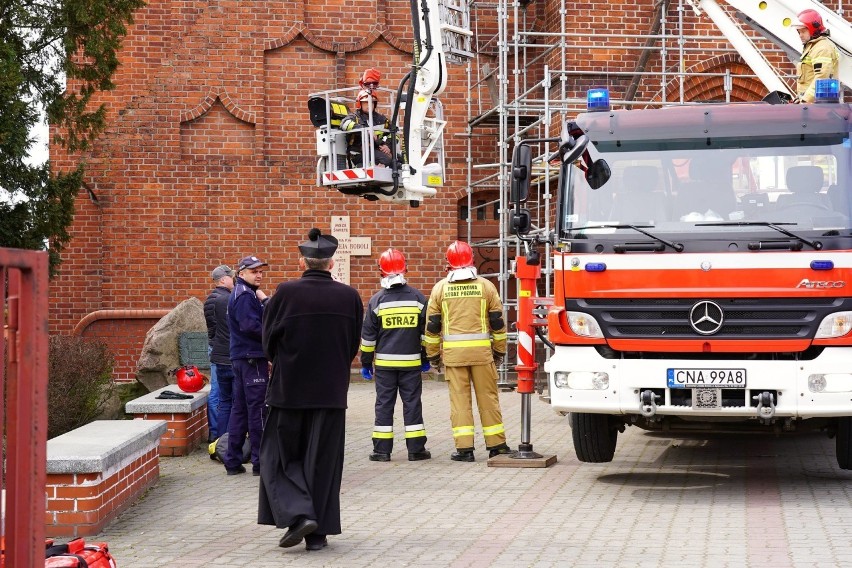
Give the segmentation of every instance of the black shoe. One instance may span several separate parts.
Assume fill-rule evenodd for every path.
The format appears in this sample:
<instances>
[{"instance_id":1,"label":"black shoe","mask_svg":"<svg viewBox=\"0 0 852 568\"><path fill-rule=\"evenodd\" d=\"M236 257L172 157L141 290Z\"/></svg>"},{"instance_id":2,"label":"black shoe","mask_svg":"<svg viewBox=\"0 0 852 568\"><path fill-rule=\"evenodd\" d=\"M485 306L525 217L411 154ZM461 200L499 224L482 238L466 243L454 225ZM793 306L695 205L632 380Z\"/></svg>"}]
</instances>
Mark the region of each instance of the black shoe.
<instances>
[{"instance_id":1,"label":"black shoe","mask_svg":"<svg viewBox=\"0 0 852 568\"><path fill-rule=\"evenodd\" d=\"M258 467L254 467L253 466L252 471L253 476L260 476L260 468Z\"/></svg>"},{"instance_id":2,"label":"black shoe","mask_svg":"<svg viewBox=\"0 0 852 568\"><path fill-rule=\"evenodd\" d=\"M327 537L323 535L310 534L305 537L307 551L315 551L320 550L324 548L328 545Z\"/></svg>"},{"instance_id":3,"label":"black shoe","mask_svg":"<svg viewBox=\"0 0 852 568\"><path fill-rule=\"evenodd\" d=\"M369 456L369 461L384 462L390 462L390 453L372 452Z\"/></svg>"},{"instance_id":4,"label":"black shoe","mask_svg":"<svg viewBox=\"0 0 852 568\"><path fill-rule=\"evenodd\" d=\"M515 455L516 451L509 448L507 444L504 443L489 449L489 458L491 458L500 455Z\"/></svg>"},{"instance_id":5,"label":"black shoe","mask_svg":"<svg viewBox=\"0 0 852 568\"><path fill-rule=\"evenodd\" d=\"M465 462L474 462L475 458L473 450L465 450L461 449L456 451L451 454L450 459L454 461Z\"/></svg>"},{"instance_id":6,"label":"black shoe","mask_svg":"<svg viewBox=\"0 0 852 568\"><path fill-rule=\"evenodd\" d=\"M227 475L231 476L232 475L236 475L246 473L246 468L241 465L236 468L232 469L228 469L226 468Z\"/></svg>"},{"instance_id":7,"label":"black shoe","mask_svg":"<svg viewBox=\"0 0 852 568\"><path fill-rule=\"evenodd\" d=\"M285 534L279 541L279 547L286 548L294 546L301 542L306 535L315 531L319 524L313 519L302 518L299 522L295 523Z\"/></svg>"},{"instance_id":8,"label":"black shoe","mask_svg":"<svg viewBox=\"0 0 852 568\"><path fill-rule=\"evenodd\" d=\"M412 452L408 454L408 461L419 461L431 459L431 453L427 450L416 452Z\"/></svg>"}]
</instances>

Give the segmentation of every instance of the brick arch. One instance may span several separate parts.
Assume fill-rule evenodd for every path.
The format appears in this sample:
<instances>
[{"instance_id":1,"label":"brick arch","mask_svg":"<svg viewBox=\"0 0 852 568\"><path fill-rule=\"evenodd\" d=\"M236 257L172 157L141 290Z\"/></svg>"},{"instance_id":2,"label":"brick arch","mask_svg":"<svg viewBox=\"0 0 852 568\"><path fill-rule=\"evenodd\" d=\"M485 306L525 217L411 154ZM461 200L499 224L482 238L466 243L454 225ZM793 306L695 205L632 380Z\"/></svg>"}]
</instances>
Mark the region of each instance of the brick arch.
<instances>
[{"instance_id":1,"label":"brick arch","mask_svg":"<svg viewBox=\"0 0 852 568\"><path fill-rule=\"evenodd\" d=\"M383 39L399 51L408 54L413 53L413 47L407 42L400 38L384 24L376 23L359 41L351 42L334 42L323 39L317 34L312 31L302 22L291 27L286 33L279 37L267 40L264 45L264 51L271 51L287 45L300 36L312 46L324 52L342 54L364 50L377 41Z\"/></svg>"},{"instance_id":2,"label":"brick arch","mask_svg":"<svg viewBox=\"0 0 852 568\"><path fill-rule=\"evenodd\" d=\"M736 54L725 54L699 63L689 68L686 72L688 76L684 83L684 98L685 102L702 101L714 101L719 102L725 100L724 77L720 75L728 69L733 76L733 84L731 95L731 102L745 102L762 100L767 93L766 87L758 79L744 76L753 74L753 70ZM666 101L679 100L680 85L678 80L674 79L666 85ZM695 74L719 73L719 76L708 76ZM660 101L660 93L652 99L656 102Z\"/></svg>"},{"instance_id":3,"label":"brick arch","mask_svg":"<svg viewBox=\"0 0 852 568\"><path fill-rule=\"evenodd\" d=\"M180 123L190 122L206 114L218 100L228 112L240 121L254 125L256 124L256 118L254 113L242 109L230 96L224 89L217 90L211 88L206 97L197 106L190 110L182 112L180 118Z\"/></svg>"}]
</instances>

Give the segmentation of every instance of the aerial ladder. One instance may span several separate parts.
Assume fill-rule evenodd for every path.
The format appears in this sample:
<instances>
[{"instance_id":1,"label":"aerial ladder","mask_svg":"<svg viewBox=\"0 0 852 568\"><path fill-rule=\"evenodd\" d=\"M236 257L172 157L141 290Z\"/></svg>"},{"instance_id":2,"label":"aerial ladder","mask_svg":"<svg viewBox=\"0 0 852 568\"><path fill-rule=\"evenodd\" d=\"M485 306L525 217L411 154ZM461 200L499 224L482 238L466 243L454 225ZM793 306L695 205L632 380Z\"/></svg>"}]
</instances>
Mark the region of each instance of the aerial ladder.
<instances>
[{"instance_id":1,"label":"aerial ladder","mask_svg":"<svg viewBox=\"0 0 852 568\"><path fill-rule=\"evenodd\" d=\"M317 130L317 184L371 200L379 200L418 206L425 197L433 196L443 184L445 175L443 133L446 123L438 97L447 85L447 62L462 62L472 57L469 14L466 0L411 0L412 22L414 34L413 65L395 91L380 89L390 102L389 130L386 134L393 161L389 168L375 162L373 138L383 125L374 125L345 132L339 129L340 122L359 89L340 89L312 94L309 103L312 121ZM350 162L347 149L353 136L360 136L363 155L358 165Z\"/></svg>"},{"instance_id":2,"label":"aerial ladder","mask_svg":"<svg viewBox=\"0 0 852 568\"><path fill-rule=\"evenodd\" d=\"M777 45L795 62L800 58L803 46L794 25L798 23L797 14L806 9L813 9L820 14L826 27L830 32L829 39L837 46L839 54L838 78L843 85L852 86L852 29L847 21L816 0L763 0L756 2L749 0L723 0L737 12L738 18ZM767 88L770 94L777 93L781 100L790 100L795 97L795 92L772 67L737 23L726 14L715 0L690 0L695 11L705 13L726 37Z\"/></svg>"}]
</instances>

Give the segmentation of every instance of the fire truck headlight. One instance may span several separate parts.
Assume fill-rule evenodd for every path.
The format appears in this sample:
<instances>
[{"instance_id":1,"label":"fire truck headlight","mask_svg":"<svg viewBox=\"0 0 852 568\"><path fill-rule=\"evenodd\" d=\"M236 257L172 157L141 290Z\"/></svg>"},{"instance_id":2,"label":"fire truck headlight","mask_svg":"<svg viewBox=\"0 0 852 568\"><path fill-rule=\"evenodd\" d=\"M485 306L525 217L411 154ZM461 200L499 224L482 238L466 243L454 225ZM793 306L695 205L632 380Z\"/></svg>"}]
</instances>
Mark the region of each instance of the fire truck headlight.
<instances>
[{"instance_id":1,"label":"fire truck headlight","mask_svg":"<svg viewBox=\"0 0 852 568\"><path fill-rule=\"evenodd\" d=\"M845 335L852 330L852 312L847 311L831 314L823 319L818 328L815 337L817 339L823 339L840 337Z\"/></svg>"},{"instance_id":2,"label":"fire truck headlight","mask_svg":"<svg viewBox=\"0 0 852 568\"><path fill-rule=\"evenodd\" d=\"M605 390L609 388L609 378L607 373L601 372L567 372L559 371L554 374L554 383L557 388L568 388L576 390Z\"/></svg>"},{"instance_id":3,"label":"fire truck headlight","mask_svg":"<svg viewBox=\"0 0 852 568\"><path fill-rule=\"evenodd\" d=\"M567 312L566 314L572 332L581 337L598 338L603 338L604 336L600 327L594 318L585 313L579 312Z\"/></svg>"}]
</instances>

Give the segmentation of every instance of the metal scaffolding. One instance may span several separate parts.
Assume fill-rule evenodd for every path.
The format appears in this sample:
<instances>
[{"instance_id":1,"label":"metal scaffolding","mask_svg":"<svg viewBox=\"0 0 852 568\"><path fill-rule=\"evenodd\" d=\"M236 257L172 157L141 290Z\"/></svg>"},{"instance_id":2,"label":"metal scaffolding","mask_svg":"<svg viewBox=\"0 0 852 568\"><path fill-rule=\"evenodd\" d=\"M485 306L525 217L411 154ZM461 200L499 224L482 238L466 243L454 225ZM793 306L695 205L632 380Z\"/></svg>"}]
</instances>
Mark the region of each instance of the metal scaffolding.
<instances>
[{"instance_id":1,"label":"metal scaffolding","mask_svg":"<svg viewBox=\"0 0 852 568\"><path fill-rule=\"evenodd\" d=\"M744 69L743 64L701 72L699 64L706 61L739 62L736 50L690 0L648 0L648 5L633 7L638 12L646 11L650 17L646 33L578 33L570 19L567 0L548 2L529 0L468 0L474 37L473 58L467 63L467 239L473 246L499 249L499 268L482 276L495 278L505 305L507 322L517 321L513 259L523 252L517 238L508 231L511 150L521 139L557 137L563 120L586 110L586 90L592 87L610 87L612 108L624 108L687 104L687 86L704 80L722 84L725 101L730 101L737 82L757 80L753 74L735 73ZM559 170L545 158L553 149L541 145L535 174L539 181L531 187L528 207L532 217L533 234L548 236L554 225L555 197L552 193ZM789 85L793 68L782 50L752 30L741 27L774 64L776 70L785 68L787 75L778 74ZM499 211L497 230L485 238L475 235L472 224L495 206ZM551 244L545 243L542 269L543 283L539 293L549 297L552 293ZM500 367L500 385L505 388L513 386L514 351ZM558 14L559 31L537 29L547 10ZM492 159L482 160L483 148L493 148ZM600 5L595 14L606 19L605 7ZM720 6L734 19L738 15L724 4ZM510 342L517 340L510 325ZM594 56L605 49L606 58Z\"/></svg>"}]
</instances>

